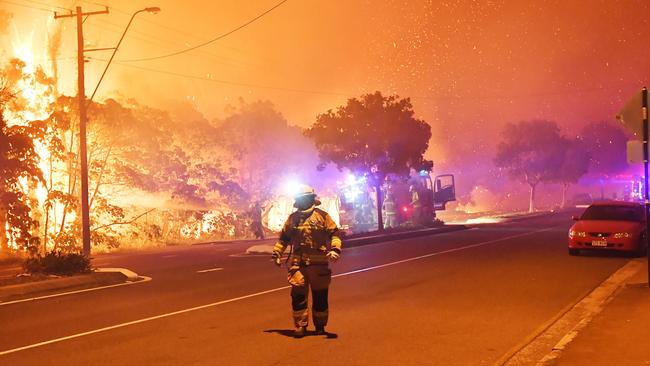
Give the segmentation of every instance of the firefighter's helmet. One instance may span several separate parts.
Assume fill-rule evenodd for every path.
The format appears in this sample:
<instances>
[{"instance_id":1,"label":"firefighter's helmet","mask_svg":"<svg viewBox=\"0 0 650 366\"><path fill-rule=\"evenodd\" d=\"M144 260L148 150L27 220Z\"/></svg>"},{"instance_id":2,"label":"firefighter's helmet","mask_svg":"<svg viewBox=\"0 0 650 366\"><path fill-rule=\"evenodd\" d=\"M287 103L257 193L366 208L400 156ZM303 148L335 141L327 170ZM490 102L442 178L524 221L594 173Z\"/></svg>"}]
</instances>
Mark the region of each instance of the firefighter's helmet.
<instances>
[{"instance_id":1,"label":"firefighter's helmet","mask_svg":"<svg viewBox=\"0 0 650 366\"><path fill-rule=\"evenodd\" d=\"M304 185L300 185L299 189L298 189L296 194L294 195L294 199L296 199L307 196L316 196L316 194L314 190L311 186L306 185L302 184Z\"/></svg>"},{"instance_id":2,"label":"firefighter's helmet","mask_svg":"<svg viewBox=\"0 0 650 366\"><path fill-rule=\"evenodd\" d=\"M317 198L317 196L312 186L302 184L299 188L297 192L294 196L294 198L296 201L300 200L305 199L308 197L314 200L313 202L316 206L321 204L321 203ZM293 207L297 207L296 203Z\"/></svg>"}]
</instances>

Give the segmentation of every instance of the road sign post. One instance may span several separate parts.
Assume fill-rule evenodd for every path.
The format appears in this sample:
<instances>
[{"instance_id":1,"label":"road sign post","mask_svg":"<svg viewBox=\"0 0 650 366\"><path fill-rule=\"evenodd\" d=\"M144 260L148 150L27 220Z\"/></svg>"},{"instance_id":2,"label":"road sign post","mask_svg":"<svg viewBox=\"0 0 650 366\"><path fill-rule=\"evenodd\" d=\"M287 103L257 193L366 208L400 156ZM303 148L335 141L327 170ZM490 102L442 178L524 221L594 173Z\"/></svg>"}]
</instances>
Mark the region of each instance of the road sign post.
<instances>
[{"instance_id":1,"label":"road sign post","mask_svg":"<svg viewBox=\"0 0 650 366\"><path fill-rule=\"evenodd\" d=\"M615 118L633 132L636 138L642 137L642 141L629 141L627 150L628 162L631 163L643 162L644 168L644 187L643 191L644 199L644 208L646 227L645 233L646 249L646 253L648 265L648 286L650 286L650 214L649 173L649 168L650 152L648 151L649 143L648 102L648 91L645 86L642 90L626 103L624 107ZM640 154L638 150L642 150Z\"/></svg>"},{"instance_id":2,"label":"road sign post","mask_svg":"<svg viewBox=\"0 0 650 366\"><path fill-rule=\"evenodd\" d=\"M645 233L646 239L646 254L648 265L648 284L650 287L650 209L650 191L648 186L649 178L649 155L648 146L649 138L648 111L648 92L646 87L643 87L641 94L641 112L643 141L643 153L644 175L644 208L646 224L646 229Z\"/></svg>"}]
</instances>

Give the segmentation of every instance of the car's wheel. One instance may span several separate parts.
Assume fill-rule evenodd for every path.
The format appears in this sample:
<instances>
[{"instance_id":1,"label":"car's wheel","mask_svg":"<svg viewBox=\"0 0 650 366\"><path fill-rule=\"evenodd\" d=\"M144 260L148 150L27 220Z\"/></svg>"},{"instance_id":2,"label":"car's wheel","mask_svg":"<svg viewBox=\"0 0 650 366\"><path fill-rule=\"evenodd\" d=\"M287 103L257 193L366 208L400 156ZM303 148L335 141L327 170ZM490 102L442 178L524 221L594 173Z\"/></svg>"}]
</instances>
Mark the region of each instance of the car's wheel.
<instances>
[{"instance_id":1,"label":"car's wheel","mask_svg":"<svg viewBox=\"0 0 650 366\"><path fill-rule=\"evenodd\" d=\"M575 256L580 254L580 250L578 249L573 248L569 248L568 251L569 255L574 256Z\"/></svg>"}]
</instances>

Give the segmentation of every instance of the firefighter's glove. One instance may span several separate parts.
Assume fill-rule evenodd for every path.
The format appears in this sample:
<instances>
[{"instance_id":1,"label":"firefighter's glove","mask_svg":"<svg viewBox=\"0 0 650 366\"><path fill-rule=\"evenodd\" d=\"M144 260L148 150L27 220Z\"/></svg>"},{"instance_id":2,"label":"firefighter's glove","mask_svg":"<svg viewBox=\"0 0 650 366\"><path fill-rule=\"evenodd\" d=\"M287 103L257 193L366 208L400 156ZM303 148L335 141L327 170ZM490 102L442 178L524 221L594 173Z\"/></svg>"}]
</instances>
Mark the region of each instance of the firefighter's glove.
<instances>
[{"instance_id":1,"label":"firefighter's glove","mask_svg":"<svg viewBox=\"0 0 650 366\"><path fill-rule=\"evenodd\" d=\"M272 260L275 265L279 267L281 266L281 257L279 253L275 252L272 255Z\"/></svg>"},{"instance_id":2,"label":"firefighter's glove","mask_svg":"<svg viewBox=\"0 0 650 366\"><path fill-rule=\"evenodd\" d=\"M326 255L327 259L331 262L335 262L340 258L340 254L337 252L333 250L330 250Z\"/></svg>"}]
</instances>

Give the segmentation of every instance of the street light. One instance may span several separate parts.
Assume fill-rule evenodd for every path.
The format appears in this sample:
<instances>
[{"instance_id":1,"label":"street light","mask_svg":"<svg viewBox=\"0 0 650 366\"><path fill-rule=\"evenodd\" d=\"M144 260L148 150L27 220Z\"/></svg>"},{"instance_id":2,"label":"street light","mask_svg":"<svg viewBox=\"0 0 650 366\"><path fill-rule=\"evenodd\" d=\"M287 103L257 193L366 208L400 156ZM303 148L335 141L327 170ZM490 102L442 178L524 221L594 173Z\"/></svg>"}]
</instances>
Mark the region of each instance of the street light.
<instances>
[{"instance_id":1,"label":"street light","mask_svg":"<svg viewBox=\"0 0 650 366\"><path fill-rule=\"evenodd\" d=\"M154 14L156 14L162 10L158 7L148 7L137 11L133 14L128 23L116 46L113 50L113 52L96 86L96 87L88 101L88 102L92 101L106 73L113 59L121 44L121 43L125 36L132 22L136 15L142 12L148 12Z\"/></svg>"}]
</instances>

